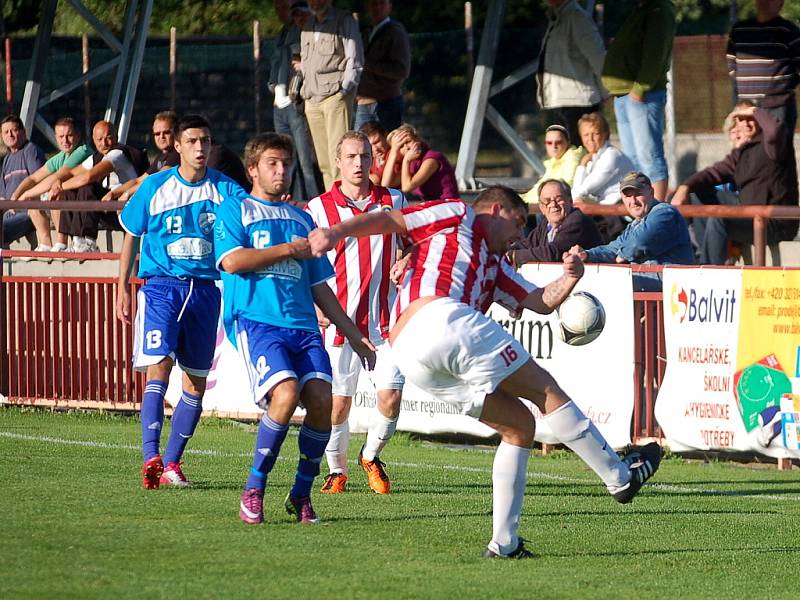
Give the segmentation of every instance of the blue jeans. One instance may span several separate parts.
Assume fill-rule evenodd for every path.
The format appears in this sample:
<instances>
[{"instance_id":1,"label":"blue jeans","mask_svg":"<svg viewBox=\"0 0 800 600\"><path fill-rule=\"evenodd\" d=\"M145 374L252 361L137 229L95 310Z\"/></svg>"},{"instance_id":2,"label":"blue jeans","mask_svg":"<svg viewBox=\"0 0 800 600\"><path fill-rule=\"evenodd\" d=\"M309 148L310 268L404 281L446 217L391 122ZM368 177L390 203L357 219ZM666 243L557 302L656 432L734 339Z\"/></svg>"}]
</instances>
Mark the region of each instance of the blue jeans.
<instances>
[{"instance_id":1,"label":"blue jeans","mask_svg":"<svg viewBox=\"0 0 800 600\"><path fill-rule=\"evenodd\" d=\"M664 154L663 140L664 110L666 102L666 91L652 91L646 93L643 103L631 99L629 95L615 97L614 103L618 132L624 152L633 162L637 169L645 174L654 182L667 180L668 170Z\"/></svg>"},{"instance_id":2,"label":"blue jeans","mask_svg":"<svg viewBox=\"0 0 800 600\"><path fill-rule=\"evenodd\" d=\"M277 133L289 135L293 139L295 148L295 158L292 176L291 194L294 200L309 200L319 195L320 191L315 175L315 155L308 126L304 114L300 112L294 103L284 108L273 107L274 128Z\"/></svg>"},{"instance_id":3,"label":"blue jeans","mask_svg":"<svg viewBox=\"0 0 800 600\"><path fill-rule=\"evenodd\" d=\"M378 121L386 132L388 133L395 129L401 125L404 111L404 101L402 96L396 97L370 104L362 104L356 106L354 130L359 130L363 124L372 121Z\"/></svg>"},{"instance_id":4,"label":"blue jeans","mask_svg":"<svg viewBox=\"0 0 800 600\"><path fill-rule=\"evenodd\" d=\"M2 224L3 230L3 244L6 246L15 241L31 233L35 230L33 224L25 210L18 210L15 214L7 211L3 213L3 220Z\"/></svg>"}]
</instances>

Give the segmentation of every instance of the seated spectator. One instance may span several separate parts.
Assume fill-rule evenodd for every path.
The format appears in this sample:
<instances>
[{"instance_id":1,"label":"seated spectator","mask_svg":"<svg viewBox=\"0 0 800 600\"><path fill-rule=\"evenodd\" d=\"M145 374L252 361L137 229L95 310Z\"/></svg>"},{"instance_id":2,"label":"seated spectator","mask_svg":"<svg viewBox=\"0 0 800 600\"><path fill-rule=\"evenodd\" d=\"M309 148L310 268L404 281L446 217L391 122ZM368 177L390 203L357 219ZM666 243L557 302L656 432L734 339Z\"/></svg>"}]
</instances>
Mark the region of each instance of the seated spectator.
<instances>
[{"instance_id":1,"label":"seated spectator","mask_svg":"<svg viewBox=\"0 0 800 600\"><path fill-rule=\"evenodd\" d=\"M44 153L40 147L29 141L23 124L20 118L14 115L9 115L0 121L0 129L3 141L9 152L3 157L0 169L0 198L11 199L19 184L29 176L39 170L45 163ZM4 244L9 244L33 232L34 226L26 211L9 211L4 212L2 225Z\"/></svg>"},{"instance_id":2,"label":"seated spectator","mask_svg":"<svg viewBox=\"0 0 800 600\"><path fill-rule=\"evenodd\" d=\"M683 204L690 200L704 204L779 205L798 206L798 184L795 157L789 146L790 139L779 122L769 112L740 102L730 116L736 122L737 138L743 143L731 151L723 160L695 174L678 187L672 199L673 206ZM723 265L728 261L728 240L749 245L754 240L752 219L733 219L707 218L702 236L697 230L700 247L700 262L704 264ZM798 221L771 219L767 225L767 244L794 239L798 230ZM726 183L734 183L739 194L718 194L714 187Z\"/></svg>"},{"instance_id":3,"label":"seated spectator","mask_svg":"<svg viewBox=\"0 0 800 600\"><path fill-rule=\"evenodd\" d=\"M11 200L40 200L58 176L65 179L69 176L70 171L93 153L87 144L80 144L81 135L72 118L64 117L58 119L54 126L56 141L60 151L46 161L45 165L24 179L11 196ZM59 252L67 249L67 237L59 233L56 244L52 243L51 227L51 217L57 231L60 211L56 210L49 211L32 209L27 212L35 228L37 237L37 252L48 251ZM38 185L42 191L38 193L31 191Z\"/></svg>"},{"instance_id":4,"label":"seated spectator","mask_svg":"<svg viewBox=\"0 0 800 600\"><path fill-rule=\"evenodd\" d=\"M610 205L616 204L620 197L619 182L624 175L633 170L633 163L624 153L609 143L609 124L600 113L595 112L583 116L577 121L582 143L586 153L581 159L576 171L573 183L573 198L577 201L589 202Z\"/></svg>"},{"instance_id":5,"label":"seated spectator","mask_svg":"<svg viewBox=\"0 0 800 600\"><path fill-rule=\"evenodd\" d=\"M127 201L136 191L143 180L149 175L179 165L180 161L174 142L174 131L177 124L177 115L172 111L162 111L155 115L152 127L152 137L158 152L151 162L146 172L136 179L127 182L110 191L101 199L105 201Z\"/></svg>"},{"instance_id":6,"label":"seated spectator","mask_svg":"<svg viewBox=\"0 0 800 600\"><path fill-rule=\"evenodd\" d=\"M431 149L411 125L403 125L389 134L388 138L390 149L384 170L381 185L400 189L407 194L413 194L423 200L432 200L460 198L454 169L443 153ZM397 165L400 165L398 173Z\"/></svg>"},{"instance_id":7,"label":"seated spectator","mask_svg":"<svg viewBox=\"0 0 800 600\"><path fill-rule=\"evenodd\" d=\"M96 152L72 171L72 177L61 183L57 181L49 193L51 200L65 200L100 201L111 190L141 175L147 168L146 158L142 152L135 148L117 143L117 139L110 122L100 121L93 127L93 140ZM78 252L98 252L96 237L101 225L109 229L120 229L116 212L98 211L89 212L64 210L61 214L58 232L73 236L72 244L69 251Z\"/></svg>"},{"instance_id":8,"label":"seated spectator","mask_svg":"<svg viewBox=\"0 0 800 600\"><path fill-rule=\"evenodd\" d=\"M541 183L538 192L539 202L544 218L526 238L514 244L509 253L509 258L514 265L518 266L527 262L561 262L564 253L576 245L589 249L602 244L601 236L592 218L573 206L571 190L568 184L558 179L547 179Z\"/></svg>"},{"instance_id":9,"label":"seated spectator","mask_svg":"<svg viewBox=\"0 0 800 600\"><path fill-rule=\"evenodd\" d=\"M577 255L585 262L603 263L674 264L694 264L694 256L689 236L688 226L679 211L672 206L655 199L652 185L648 177L639 172L629 172L620 183L622 200L633 220L617 239L607 244L589 249L576 245L569 252ZM648 273L642 272L633 274L634 289L638 291L656 291L661 289L661 273Z\"/></svg>"},{"instance_id":10,"label":"seated spectator","mask_svg":"<svg viewBox=\"0 0 800 600\"><path fill-rule=\"evenodd\" d=\"M372 150L373 159L369 174L371 182L375 185L381 185L382 177L390 149L385 130L378 121L368 121L361 126L359 130L368 137Z\"/></svg>"},{"instance_id":11,"label":"seated spectator","mask_svg":"<svg viewBox=\"0 0 800 600\"><path fill-rule=\"evenodd\" d=\"M545 132L545 149L549 159L544 160L545 170L543 175L536 183L523 197L526 203L538 203L538 192L543 182L547 180L558 179L572 186L576 170L585 152L583 148L570 145L570 138L567 130L564 126L556 124L548 126Z\"/></svg>"}]
</instances>

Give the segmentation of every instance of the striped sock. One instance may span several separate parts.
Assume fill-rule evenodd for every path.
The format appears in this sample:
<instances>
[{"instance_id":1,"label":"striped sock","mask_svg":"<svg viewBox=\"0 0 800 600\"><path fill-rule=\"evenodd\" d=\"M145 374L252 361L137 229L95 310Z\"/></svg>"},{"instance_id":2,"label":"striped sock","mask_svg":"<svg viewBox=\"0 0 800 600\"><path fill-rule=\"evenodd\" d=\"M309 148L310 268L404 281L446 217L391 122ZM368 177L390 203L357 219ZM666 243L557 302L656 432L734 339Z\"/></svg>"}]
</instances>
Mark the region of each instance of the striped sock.
<instances>
[{"instance_id":1,"label":"striped sock","mask_svg":"<svg viewBox=\"0 0 800 600\"><path fill-rule=\"evenodd\" d=\"M180 462L188 441L192 436L198 424L202 411L202 396L195 396L184 390L180 401L176 407L171 420L171 430L166 450L164 454L164 465Z\"/></svg>"},{"instance_id":2,"label":"striped sock","mask_svg":"<svg viewBox=\"0 0 800 600\"><path fill-rule=\"evenodd\" d=\"M144 460L146 461L159 454L160 435L164 420L164 398L169 383L158 380L151 380L146 383L142 400L140 414L142 434L142 444Z\"/></svg>"},{"instance_id":3,"label":"striped sock","mask_svg":"<svg viewBox=\"0 0 800 600\"><path fill-rule=\"evenodd\" d=\"M256 488L263 490L266 486L266 479L274 465L289 428L288 424L282 425L272 420L265 412L259 424L253 460L245 489Z\"/></svg>"},{"instance_id":4,"label":"striped sock","mask_svg":"<svg viewBox=\"0 0 800 600\"><path fill-rule=\"evenodd\" d=\"M320 464L331 434L330 430L326 431L318 431L304 424L300 430L298 442L300 455L295 480L290 495L295 498L310 496L313 481L320 472Z\"/></svg>"}]
</instances>

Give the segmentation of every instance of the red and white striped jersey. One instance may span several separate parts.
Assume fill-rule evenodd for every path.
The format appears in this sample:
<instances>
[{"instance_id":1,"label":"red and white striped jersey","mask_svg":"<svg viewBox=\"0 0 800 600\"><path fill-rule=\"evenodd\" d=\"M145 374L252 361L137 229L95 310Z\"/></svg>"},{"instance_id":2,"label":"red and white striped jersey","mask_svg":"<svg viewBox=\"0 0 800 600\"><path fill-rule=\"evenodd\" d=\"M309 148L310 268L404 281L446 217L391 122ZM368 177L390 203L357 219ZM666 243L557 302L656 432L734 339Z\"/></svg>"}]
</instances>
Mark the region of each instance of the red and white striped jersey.
<instances>
[{"instance_id":1,"label":"red and white striped jersey","mask_svg":"<svg viewBox=\"0 0 800 600\"><path fill-rule=\"evenodd\" d=\"M389 272L396 259L399 239L397 235L374 235L364 238L347 238L339 242L327 255L335 271L335 277L327 281L344 310L366 337L373 341L379 341L388 337L391 312L397 290L389 278ZM367 204L361 209L341 192L341 182L336 181L329 191L310 201L306 208L318 226L328 228L361 214L377 210L405 209L409 205L401 191L371 185L371 196ZM344 335L330 326L325 333L326 344L341 345L345 340Z\"/></svg>"},{"instance_id":2,"label":"red and white striped jersey","mask_svg":"<svg viewBox=\"0 0 800 600\"><path fill-rule=\"evenodd\" d=\"M412 245L411 258L403 276L401 288L393 312L393 322L415 300L422 297L450 297L485 313L493 302L497 302L514 312L522 300L537 287L519 275L505 257L490 252L484 229L476 219L476 213L461 200L429 202L402 210L407 230L407 245Z\"/></svg>"}]
</instances>

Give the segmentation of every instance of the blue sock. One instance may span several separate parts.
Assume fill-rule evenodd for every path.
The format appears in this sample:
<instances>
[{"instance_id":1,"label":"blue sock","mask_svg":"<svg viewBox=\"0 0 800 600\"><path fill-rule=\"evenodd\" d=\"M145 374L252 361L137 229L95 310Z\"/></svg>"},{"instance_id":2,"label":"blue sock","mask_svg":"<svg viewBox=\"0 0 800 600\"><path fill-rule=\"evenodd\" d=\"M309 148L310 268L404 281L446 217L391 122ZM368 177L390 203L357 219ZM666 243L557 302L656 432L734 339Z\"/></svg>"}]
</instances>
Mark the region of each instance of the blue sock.
<instances>
[{"instance_id":1,"label":"blue sock","mask_svg":"<svg viewBox=\"0 0 800 600\"><path fill-rule=\"evenodd\" d=\"M159 454L160 435L164 420L164 398L169 383L158 380L151 380L146 383L142 400L140 415L142 434L142 444L144 460L146 461Z\"/></svg>"},{"instance_id":2,"label":"blue sock","mask_svg":"<svg viewBox=\"0 0 800 600\"><path fill-rule=\"evenodd\" d=\"M295 498L310 496L313 481L319 473L321 460L331 435L331 431L318 431L304 424L300 430L298 442L300 456L295 479L290 495Z\"/></svg>"},{"instance_id":3,"label":"blue sock","mask_svg":"<svg viewBox=\"0 0 800 600\"><path fill-rule=\"evenodd\" d=\"M164 464L179 463L189 439L191 438L198 424L202 411L202 397L192 395L184 390L180 401L176 407L171 420L171 430L167 446L164 455Z\"/></svg>"},{"instance_id":4,"label":"blue sock","mask_svg":"<svg viewBox=\"0 0 800 600\"><path fill-rule=\"evenodd\" d=\"M289 428L289 424L283 425L276 423L264 412L258 428L253 461L245 489L256 488L264 490L266 486L266 480L274 465Z\"/></svg>"}]
</instances>

